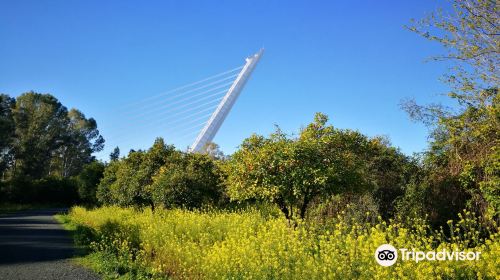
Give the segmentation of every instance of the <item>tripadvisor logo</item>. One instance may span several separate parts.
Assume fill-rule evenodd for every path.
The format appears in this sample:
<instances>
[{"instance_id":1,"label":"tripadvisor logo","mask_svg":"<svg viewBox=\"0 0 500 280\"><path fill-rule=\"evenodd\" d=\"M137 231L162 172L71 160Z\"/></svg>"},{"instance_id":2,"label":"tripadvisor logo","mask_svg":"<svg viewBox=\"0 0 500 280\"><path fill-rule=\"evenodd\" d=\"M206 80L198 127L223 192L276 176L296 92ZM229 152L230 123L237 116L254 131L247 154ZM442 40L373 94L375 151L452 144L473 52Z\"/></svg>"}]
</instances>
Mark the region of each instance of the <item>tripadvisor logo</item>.
<instances>
[{"instance_id":1,"label":"tripadvisor logo","mask_svg":"<svg viewBox=\"0 0 500 280\"><path fill-rule=\"evenodd\" d=\"M376 249L375 254L375 258L378 263L379 264L383 266L390 266L394 264L397 260L398 256L396 248L389 244L383 244Z\"/></svg>"},{"instance_id":2,"label":"tripadvisor logo","mask_svg":"<svg viewBox=\"0 0 500 280\"><path fill-rule=\"evenodd\" d=\"M449 251L445 249L438 251L431 251L425 252L421 251L409 250L404 248L400 248L399 250L402 261L414 261L417 263L421 261L475 261L479 260L481 252L475 252L453 251ZM398 257L398 250L390 244L383 244L376 249L375 254L375 258L378 264L382 266L391 266L397 261Z\"/></svg>"}]
</instances>

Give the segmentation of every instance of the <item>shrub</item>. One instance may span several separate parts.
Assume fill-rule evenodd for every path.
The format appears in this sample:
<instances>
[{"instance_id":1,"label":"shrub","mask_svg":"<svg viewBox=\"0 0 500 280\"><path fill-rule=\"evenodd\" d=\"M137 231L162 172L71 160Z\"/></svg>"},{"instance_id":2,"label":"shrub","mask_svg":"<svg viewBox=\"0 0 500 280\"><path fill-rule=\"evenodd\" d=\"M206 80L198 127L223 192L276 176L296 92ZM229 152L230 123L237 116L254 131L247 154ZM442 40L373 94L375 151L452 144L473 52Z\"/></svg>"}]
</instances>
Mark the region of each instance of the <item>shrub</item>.
<instances>
[{"instance_id":1,"label":"shrub","mask_svg":"<svg viewBox=\"0 0 500 280\"><path fill-rule=\"evenodd\" d=\"M316 226L322 229L330 229L336 225L339 221L348 225L360 225L364 227L370 227L375 225L378 221L379 214L378 205L370 193L366 193L362 194L346 194L333 196L323 201L317 202L312 206L307 218L307 222Z\"/></svg>"},{"instance_id":2,"label":"shrub","mask_svg":"<svg viewBox=\"0 0 500 280\"><path fill-rule=\"evenodd\" d=\"M399 217L422 217L427 214L430 224L435 228L442 226L446 226L448 220L456 219L458 215L463 209L467 208L467 203L470 199L470 195L465 192L460 186L457 180L451 177L437 178L431 176L425 178L422 182L407 184L404 195L398 198L396 202Z\"/></svg>"},{"instance_id":3,"label":"shrub","mask_svg":"<svg viewBox=\"0 0 500 280\"><path fill-rule=\"evenodd\" d=\"M103 163L98 161L94 161L84 166L82 171L78 175L75 179L77 184L78 192L81 202L88 204L93 205L97 203L96 190L97 192L97 186L102 177L103 177L104 169L105 168Z\"/></svg>"},{"instance_id":4,"label":"shrub","mask_svg":"<svg viewBox=\"0 0 500 280\"><path fill-rule=\"evenodd\" d=\"M151 187L154 204L169 208L176 207L198 208L204 205L213 205L218 203L222 197L221 178L215 160L206 155L194 154L183 154L180 158L161 167L158 173L153 179L153 183Z\"/></svg>"},{"instance_id":5,"label":"shrub","mask_svg":"<svg viewBox=\"0 0 500 280\"><path fill-rule=\"evenodd\" d=\"M33 181L33 186L35 193L35 197L32 197L30 202L37 203L54 203L59 204L72 205L76 203L79 199L76 182L72 179L66 178L50 177L42 179Z\"/></svg>"},{"instance_id":6,"label":"shrub","mask_svg":"<svg viewBox=\"0 0 500 280\"><path fill-rule=\"evenodd\" d=\"M76 182L70 178L50 177L39 179L40 180L30 180L22 178L16 178L6 183L2 189L2 192L5 197L5 201L16 203L27 203L50 204L56 204L71 205L79 201Z\"/></svg>"},{"instance_id":7,"label":"shrub","mask_svg":"<svg viewBox=\"0 0 500 280\"><path fill-rule=\"evenodd\" d=\"M175 151L173 146L166 145L162 138L157 138L151 148L147 151L131 151L128 156L120 160L113 160L106 168L102 179L98 186L97 195L99 202L105 204L117 204L123 206L135 206L139 207L146 206L154 206L152 198L151 185L153 181L153 177L159 170L164 165L177 156L179 152Z\"/></svg>"}]
</instances>

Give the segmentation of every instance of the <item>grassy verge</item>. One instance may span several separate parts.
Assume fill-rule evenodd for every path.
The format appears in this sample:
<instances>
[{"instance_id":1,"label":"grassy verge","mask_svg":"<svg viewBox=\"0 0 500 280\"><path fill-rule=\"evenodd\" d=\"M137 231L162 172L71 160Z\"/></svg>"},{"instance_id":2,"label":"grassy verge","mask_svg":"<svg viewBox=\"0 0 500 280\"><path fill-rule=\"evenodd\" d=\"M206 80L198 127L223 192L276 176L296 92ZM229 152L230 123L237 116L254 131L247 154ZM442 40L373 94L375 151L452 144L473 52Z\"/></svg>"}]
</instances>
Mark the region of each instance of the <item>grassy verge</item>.
<instances>
[{"instance_id":1,"label":"grassy verge","mask_svg":"<svg viewBox=\"0 0 500 280\"><path fill-rule=\"evenodd\" d=\"M268 216L263 216L260 212L251 210L235 212L214 211L158 210L154 212L148 210L140 211L115 207L107 207L89 211L76 206L66 218L75 228L75 240L85 246L90 253L78 261L104 275L106 279L166 279L382 279L425 279L432 278L455 279L495 279L500 273L500 245L498 232L484 239L479 236L473 218L467 216L452 225L456 230L454 237L450 238L436 232L432 233L423 221L415 221L412 227L381 222L377 225L368 227L363 225L348 226L339 221L329 231L300 224L292 228L285 219ZM391 267L383 267L377 264L374 257L375 248L387 242L398 248L412 248L423 251L440 250L481 251L481 259L477 261L399 261Z\"/></svg>"},{"instance_id":2,"label":"grassy verge","mask_svg":"<svg viewBox=\"0 0 500 280\"><path fill-rule=\"evenodd\" d=\"M62 224L65 229L69 231L73 238L77 251L76 255L73 259L74 262L87 268L92 270L100 275L104 279L119 279L123 280L130 279L138 280L155 279L167 279L166 277L154 276L145 269L139 266L124 260L117 255L107 252L95 251L91 250L92 236L93 235L92 231L88 228L76 223L72 222L70 214L56 214L55 219Z\"/></svg>"}]
</instances>

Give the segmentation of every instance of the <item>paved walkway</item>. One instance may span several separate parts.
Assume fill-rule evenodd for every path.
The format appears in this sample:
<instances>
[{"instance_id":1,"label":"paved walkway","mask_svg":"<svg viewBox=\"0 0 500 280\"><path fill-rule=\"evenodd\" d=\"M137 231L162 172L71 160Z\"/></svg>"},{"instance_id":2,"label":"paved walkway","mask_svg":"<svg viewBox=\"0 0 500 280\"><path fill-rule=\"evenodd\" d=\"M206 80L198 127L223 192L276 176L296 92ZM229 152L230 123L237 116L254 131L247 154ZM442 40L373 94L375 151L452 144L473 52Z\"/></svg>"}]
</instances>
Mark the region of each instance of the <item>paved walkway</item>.
<instances>
[{"instance_id":1,"label":"paved walkway","mask_svg":"<svg viewBox=\"0 0 500 280\"><path fill-rule=\"evenodd\" d=\"M19 213L7 215L0 215L0 280L43 279L48 279L52 280L63 279L73 279L94 280L99 278L96 274L84 268L74 264L69 260L75 253L72 240L68 233L54 220L53 215L63 210L61 209L50 209L46 210L40 210L24 211Z\"/></svg>"}]
</instances>

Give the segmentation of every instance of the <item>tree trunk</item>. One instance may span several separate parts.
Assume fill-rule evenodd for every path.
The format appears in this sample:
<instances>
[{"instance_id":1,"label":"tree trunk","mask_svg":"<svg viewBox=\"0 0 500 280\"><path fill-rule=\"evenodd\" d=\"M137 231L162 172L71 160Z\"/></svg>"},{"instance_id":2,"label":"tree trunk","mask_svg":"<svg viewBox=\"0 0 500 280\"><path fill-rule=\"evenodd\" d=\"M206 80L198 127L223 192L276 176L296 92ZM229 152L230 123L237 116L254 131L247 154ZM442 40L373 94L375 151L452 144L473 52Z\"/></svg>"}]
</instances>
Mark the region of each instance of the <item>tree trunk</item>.
<instances>
[{"instance_id":1,"label":"tree trunk","mask_svg":"<svg viewBox=\"0 0 500 280\"><path fill-rule=\"evenodd\" d=\"M280 198L276 200L276 202L280 209L284 214L287 220L290 220L290 213L283 199L281 198Z\"/></svg>"},{"instance_id":2,"label":"tree trunk","mask_svg":"<svg viewBox=\"0 0 500 280\"><path fill-rule=\"evenodd\" d=\"M304 200L300 209L300 217L302 220L306 217L305 216L307 209L309 202L310 204L310 200L309 196L306 195L304 198Z\"/></svg>"}]
</instances>

